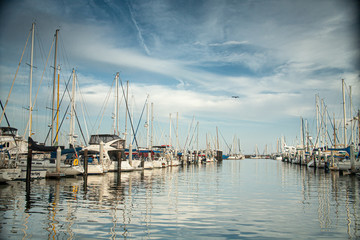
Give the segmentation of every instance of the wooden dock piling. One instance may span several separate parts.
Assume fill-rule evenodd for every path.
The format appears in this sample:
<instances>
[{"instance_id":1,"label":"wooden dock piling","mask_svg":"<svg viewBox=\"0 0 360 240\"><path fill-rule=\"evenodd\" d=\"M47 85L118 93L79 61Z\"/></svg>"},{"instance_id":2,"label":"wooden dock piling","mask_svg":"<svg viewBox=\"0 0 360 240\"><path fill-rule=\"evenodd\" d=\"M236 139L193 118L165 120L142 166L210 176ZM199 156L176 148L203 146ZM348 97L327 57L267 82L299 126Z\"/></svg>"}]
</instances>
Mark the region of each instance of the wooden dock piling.
<instances>
[{"instance_id":1,"label":"wooden dock piling","mask_svg":"<svg viewBox=\"0 0 360 240\"><path fill-rule=\"evenodd\" d=\"M30 140L30 136L28 139L28 147L27 162L26 179L27 186L29 183L30 185L31 178L31 174L32 158L32 145Z\"/></svg>"},{"instance_id":2,"label":"wooden dock piling","mask_svg":"<svg viewBox=\"0 0 360 240\"><path fill-rule=\"evenodd\" d=\"M88 175L88 149L85 149L84 154L84 175L82 176L87 177Z\"/></svg>"}]
</instances>

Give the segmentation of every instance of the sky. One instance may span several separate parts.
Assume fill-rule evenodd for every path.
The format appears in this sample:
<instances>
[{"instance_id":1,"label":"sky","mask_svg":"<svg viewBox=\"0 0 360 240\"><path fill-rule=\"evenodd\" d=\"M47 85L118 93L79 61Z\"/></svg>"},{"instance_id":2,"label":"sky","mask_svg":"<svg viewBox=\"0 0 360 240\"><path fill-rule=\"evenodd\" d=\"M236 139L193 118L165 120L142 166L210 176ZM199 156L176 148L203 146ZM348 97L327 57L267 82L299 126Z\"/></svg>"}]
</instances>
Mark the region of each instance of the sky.
<instances>
[{"instance_id":1,"label":"sky","mask_svg":"<svg viewBox=\"0 0 360 240\"><path fill-rule=\"evenodd\" d=\"M1 2L0 27L0 95L3 106L8 96L32 23L36 22L33 73L33 99L40 86L34 110L33 125L35 141L43 142L48 132L51 116L51 101L54 59L53 43L55 30L59 28L58 61L60 68L60 91L64 92L66 83L70 78L72 69L76 70L78 85L76 107L80 125L85 137L91 134L113 133L114 95L114 78L118 71L124 89L129 81L129 107L135 128L139 125L137 136L140 145L146 146L146 108L140 119L146 100L153 105L154 127L153 144L169 144L170 135L174 146L178 127L178 148L196 147L197 125L199 130L199 146L204 148L207 142L214 146L217 138L224 153L233 146L240 145L243 153L253 154L257 146L261 154L267 146L268 151L276 151L277 139L283 138L288 145L296 145L300 140L301 117L308 122L310 135L316 136L316 95L323 101L329 115L340 124L343 118L342 78L345 82L347 120L360 108L360 93L359 4L355 1L331 0L309 1L305 0L231 1L202 0L192 1L159 0L147 1L88 1L84 0L68 1L19 0ZM27 126L29 101L30 39L15 81L6 111L9 122L23 134ZM64 122L61 128L60 139L66 143L69 117L66 110L69 100L66 92L59 116ZM125 107L123 94L120 101L120 133L125 132ZM350 107L350 90L353 102ZM7 125L3 119L1 126Z\"/></svg>"}]
</instances>

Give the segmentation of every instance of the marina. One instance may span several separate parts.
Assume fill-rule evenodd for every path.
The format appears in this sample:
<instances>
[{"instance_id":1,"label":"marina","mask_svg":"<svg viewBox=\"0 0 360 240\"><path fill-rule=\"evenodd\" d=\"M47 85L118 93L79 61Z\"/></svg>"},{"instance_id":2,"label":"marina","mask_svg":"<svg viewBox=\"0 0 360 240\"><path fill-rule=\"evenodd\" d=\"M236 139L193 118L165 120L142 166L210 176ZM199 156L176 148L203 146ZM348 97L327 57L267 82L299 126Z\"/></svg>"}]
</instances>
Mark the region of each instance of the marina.
<instances>
[{"instance_id":1,"label":"marina","mask_svg":"<svg viewBox=\"0 0 360 240\"><path fill-rule=\"evenodd\" d=\"M117 173L88 176L86 180L82 177L70 178L33 180L27 193L25 181L12 181L7 184L0 185L0 227L1 239L126 239L130 238L141 239L168 239L172 238L187 239L355 239L360 237L360 209L359 176L340 176L338 172L312 171L314 169L270 159L246 159L244 160L228 160L217 163L171 167L140 171Z\"/></svg>"},{"instance_id":2,"label":"marina","mask_svg":"<svg viewBox=\"0 0 360 240\"><path fill-rule=\"evenodd\" d=\"M302 0L286 1L171 1L165 0L88 1L20 0L3 3L1 8L0 69L0 239L275 239L360 239L360 107L359 36L360 23L356 9L360 9L360 2L351 0L306 1Z\"/></svg>"}]
</instances>

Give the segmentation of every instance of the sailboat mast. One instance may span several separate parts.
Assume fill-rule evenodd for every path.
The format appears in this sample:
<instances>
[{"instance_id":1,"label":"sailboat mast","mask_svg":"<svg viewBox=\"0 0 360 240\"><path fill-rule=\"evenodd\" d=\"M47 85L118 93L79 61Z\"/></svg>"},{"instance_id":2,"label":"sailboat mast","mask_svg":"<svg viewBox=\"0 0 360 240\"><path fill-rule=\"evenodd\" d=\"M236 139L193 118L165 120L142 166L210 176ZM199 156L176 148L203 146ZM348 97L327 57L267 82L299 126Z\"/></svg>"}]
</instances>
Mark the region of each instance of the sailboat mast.
<instances>
[{"instance_id":1,"label":"sailboat mast","mask_svg":"<svg viewBox=\"0 0 360 240\"><path fill-rule=\"evenodd\" d=\"M347 145L346 128L346 114L345 99L345 92L344 83L344 79L342 79L342 88L343 102L343 106L344 122L344 147L348 146Z\"/></svg>"},{"instance_id":2,"label":"sailboat mast","mask_svg":"<svg viewBox=\"0 0 360 240\"><path fill-rule=\"evenodd\" d=\"M149 123L150 116L149 112L150 114L149 101L149 94L147 97L146 109L147 107L146 111L147 109L147 120L145 126L147 130L146 145L148 150L149 149L150 149L149 139L150 137L150 130L149 126L150 128Z\"/></svg>"},{"instance_id":3,"label":"sailboat mast","mask_svg":"<svg viewBox=\"0 0 360 240\"><path fill-rule=\"evenodd\" d=\"M116 86L117 84L116 91L116 132L115 134L119 135L119 72L117 72L116 77Z\"/></svg>"},{"instance_id":4,"label":"sailboat mast","mask_svg":"<svg viewBox=\"0 0 360 240\"><path fill-rule=\"evenodd\" d=\"M217 150L219 150L219 144L218 131L218 127L216 126L217 142Z\"/></svg>"},{"instance_id":5,"label":"sailboat mast","mask_svg":"<svg viewBox=\"0 0 360 240\"><path fill-rule=\"evenodd\" d=\"M128 123L127 118L127 111L125 111L125 134L124 132L125 136L125 145L126 147L127 137L127 121ZM128 95L129 81L127 81L127 89L125 99L125 104L129 103L128 102Z\"/></svg>"},{"instance_id":6,"label":"sailboat mast","mask_svg":"<svg viewBox=\"0 0 360 240\"><path fill-rule=\"evenodd\" d=\"M334 148L336 148L336 127L335 114L333 116L334 133L333 132L334 139Z\"/></svg>"},{"instance_id":7,"label":"sailboat mast","mask_svg":"<svg viewBox=\"0 0 360 240\"><path fill-rule=\"evenodd\" d=\"M53 84L53 88L52 105L52 112L51 129L51 145L54 145L54 126L55 108L55 101L56 83L56 75L57 57L58 39L58 35L59 29L57 29L55 33L55 46L54 63L54 71Z\"/></svg>"},{"instance_id":8,"label":"sailboat mast","mask_svg":"<svg viewBox=\"0 0 360 240\"><path fill-rule=\"evenodd\" d=\"M59 125L59 111L60 95L60 91L59 87L60 83L60 66L59 64L57 70L58 68L57 83L57 99L56 116L56 138L55 145L58 145L58 139L59 133L58 135Z\"/></svg>"},{"instance_id":9,"label":"sailboat mast","mask_svg":"<svg viewBox=\"0 0 360 240\"><path fill-rule=\"evenodd\" d=\"M171 112L169 115L169 120L170 124L169 129L169 146L171 146Z\"/></svg>"},{"instance_id":10,"label":"sailboat mast","mask_svg":"<svg viewBox=\"0 0 360 240\"><path fill-rule=\"evenodd\" d=\"M349 90L350 106L350 110L351 126L351 143L354 143L354 139L353 128L353 123L352 108L352 90L351 86L349 86Z\"/></svg>"},{"instance_id":11,"label":"sailboat mast","mask_svg":"<svg viewBox=\"0 0 360 240\"><path fill-rule=\"evenodd\" d=\"M360 110L358 110L358 114L357 118L358 122L358 140L356 146L357 146L359 146L360 142ZM358 151L359 151L359 147L358 147Z\"/></svg>"},{"instance_id":12,"label":"sailboat mast","mask_svg":"<svg viewBox=\"0 0 360 240\"><path fill-rule=\"evenodd\" d=\"M319 135L319 109L318 98L318 94L316 94L316 135L317 133L316 139L318 139ZM318 141L317 140L315 146L317 149L318 145Z\"/></svg>"},{"instance_id":13,"label":"sailboat mast","mask_svg":"<svg viewBox=\"0 0 360 240\"><path fill-rule=\"evenodd\" d=\"M117 71L115 78L115 95L114 112L113 130L113 134L114 134L118 135L119 131L119 116L118 118L119 112L119 74Z\"/></svg>"},{"instance_id":14,"label":"sailboat mast","mask_svg":"<svg viewBox=\"0 0 360 240\"><path fill-rule=\"evenodd\" d=\"M33 59L34 41L34 33L35 23L32 23L32 36L31 51L30 68L30 79L29 96L29 137L33 136L32 135L32 81L33 63Z\"/></svg>"},{"instance_id":15,"label":"sailboat mast","mask_svg":"<svg viewBox=\"0 0 360 240\"><path fill-rule=\"evenodd\" d=\"M304 129L304 122L302 116L301 119L301 140L303 150L305 146L305 142Z\"/></svg>"},{"instance_id":16,"label":"sailboat mast","mask_svg":"<svg viewBox=\"0 0 360 240\"><path fill-rule=\"evenodd\" d=\"M176 136L175 151L175 155L177 158L177 151L179 146L178 145L178 111L176 114Z\"/></svg>"},{"instance_id":17,"label":"sailboat mast","mask_svg":"<svg viewBox=\"0 0 360 240\"><path fill-rule=\"evenodd\" d=\"M324 117L325 110L324 101L325 100L321 99L321 116L320 114L321 118L321 122L320 135L320 145L321 143L320 147L324 147L324 142L325 138L324 134L325 134L324 128L326 123L325 121L326 119Z\"/></svg>"},{"instance_id":18,"label":"sailboat mast","mask_svg":"<svg viewBox=\"0 0 360 240\"><path fill-rule=\"evenodd\" d=\"M152 149L153 143L154 128L153 123L154 119L153 110L153 103L151 103L151 129L150 144L150 150Z\"/></svg>"},{"instance_id":19,"label":"sailboat mast","mask_svg":"<svg viewBox=\"0 0 360 240\"><path fill-rule=\"evenodd\" d=\"M70 147L73 146L74 146L74 141L75 123L74 119L75 107L75 99L76 87L75 82L76 80L75 71L73 68L72 73L72 87L71 102L70 119L70 126L69 143Z\"/></svg>"},{"instance_id":20,"label":"sailboat mast","mask_svg":"<svg viewBox=\"0 0 360 240\"><path fill-rule=\"evenodd\" d=\"M198 156L199 148L198 144L199 136L199 122L197 122L197 143L196 154L196 158L194 159L198 160Z\"/></svg>"},{"instance_id":21,"label":"sailboat mast","mask_svg":"<svg viewBox=\"0 0 360 240\"><path fill-rule=\"evenodd\" d=\"M328 121L326 117L327 111L327 107L325 104L324 120L325 118L325 129L324 136L325 146L328 146L328 142L327 133L328 133L327 126L327 121Z\"/></svg>"}]
</instances>

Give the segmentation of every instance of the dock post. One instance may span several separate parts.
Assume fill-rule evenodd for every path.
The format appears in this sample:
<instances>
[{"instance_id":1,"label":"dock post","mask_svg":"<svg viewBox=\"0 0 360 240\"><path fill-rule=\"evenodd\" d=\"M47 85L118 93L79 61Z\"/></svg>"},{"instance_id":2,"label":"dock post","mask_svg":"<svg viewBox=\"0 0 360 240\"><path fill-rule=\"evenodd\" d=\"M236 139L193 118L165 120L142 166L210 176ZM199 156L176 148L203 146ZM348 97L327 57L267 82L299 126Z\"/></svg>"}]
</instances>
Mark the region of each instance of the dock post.
<instances>
[{"instance_id":1,"label":"dock post","mask_svg":"<svg viewBox=\"0 0 360 240\"><path fill-rule=\"evenodd\" d=\"M129 163L131 167L132 165L132 144L129 144Z\"/></svg>"},{"instance_id":2,"label":"dock post","mask_svg":"<svg viewBox=\"0 0 360 240\"><path fill-rule=\"evenodd\" d=\"M61 148L59 147L57 148L56 163L56 173L59 174L60 174L60 169L61 153Z\"/></svg>"},{"instance_id":3,"label":"dock post","mask_svg":"<svg viewBox=\"0 0 360 240\"><path fill-rule=\"evenodd\" d=\"M145 159L142 155L141 160L141 164L142 170L144 170L145 160Z\"/></svg>"},{"instance_id":4,"label":"dock post","mask_svg":"<svg viewBox=\"0 0 360 240\"><path fill-rule=\"evenodd\" d=\"M84 154L84 177L87 177L88 173L88 149L85 149Z\"/></svg>"},{"instance_id":5,"label":"dock post","mask_svg":"<svg viewBox=\"0 0 360 240\"><path fill-rule=\"evenodd\" d=\"M350 159L351 169L351 173L355 173L356 172L355 165L355 160L354 147L353 142L350 146Z\"/></svg>"},{"instance_id":6,"label":"dock post","mask_svg":"<svg viewBox=\"0 0 360 240\"><path fill-rule=\"evenodd\" d=\"M100 141L99 152L99 161L102 166L104 166L103 159L103 151L104 145L103 141Z\"/></svg>"},{"instance_id":7,"label":"dock post","mask_svg":"<svg viewBox=\"0 0 360 240\"><path fill-rule=\"evenodd\" d=\"M330 168L330 163L328 161L326 153L324 156L324 169L325 173L328 173L330 169L329 166Z\"/></svg>"},{"instance_id":8,"label":"dock post","mask_svg":"<svg viewBox=\"0 0 360 240\"><path fill-rule=\"evenodd\" d=\"M187 159L184 153L181 157L182 161L182 163L183 165L187 165Z\"/></svg>"},{"instance_id":9,"label":"dock post","mask_svg":"<svg viewBox=\"0 0 360 240\"><path fill-rule=\"evenodd\" d=\"M28 188L28 184L30 187L31 175L32 158L32 146L30 142L30 137L28 137L28 146L27 163L26 180L27 186Z\"/></svg>"},{"instance_id":10,"label":"dock post","mask_svg":"<svg viewBox=\"0 0 360 240\"><path fill-rule=\"evenodd\" d=\"M121 186L121 177L122 167L121 165L122 161L126 161L126 158L125 149L121 150L118 154L118 168L117 172L118 170L117 177L117 186Z\"/></svg>"},{"instance_id":11,"label":"dock post","mask_svg":"<svg viewBox=\"0 0 360 240\"><path fill-rule=\"evenodd\" d=\"M121 165L123 158L122 160L123 156L122 151L119 151L118 153L117 160L118 158L117 170L118 174L121 174Z\"/></svg>"},{"instance_id":12,"label":"dock post","mask_svg":"<svg viewBox=\"0 0 360 240\"><path fill-rule=\"evenodd\" d=\"M83 180L84 178L83 188L85 195L87 192L87 185L88 169L88 149L85 149L84 154L84 169Z\"/></svg>"}]
</instances>

